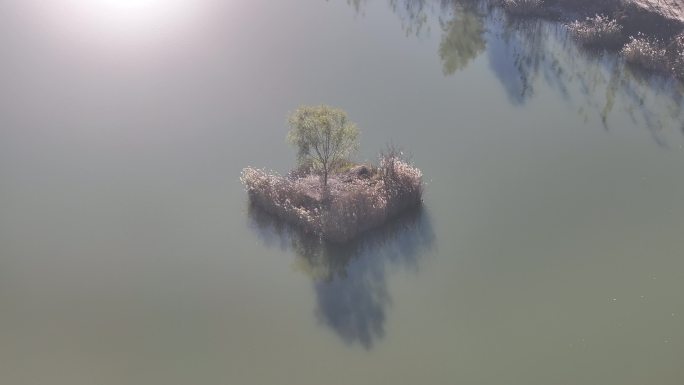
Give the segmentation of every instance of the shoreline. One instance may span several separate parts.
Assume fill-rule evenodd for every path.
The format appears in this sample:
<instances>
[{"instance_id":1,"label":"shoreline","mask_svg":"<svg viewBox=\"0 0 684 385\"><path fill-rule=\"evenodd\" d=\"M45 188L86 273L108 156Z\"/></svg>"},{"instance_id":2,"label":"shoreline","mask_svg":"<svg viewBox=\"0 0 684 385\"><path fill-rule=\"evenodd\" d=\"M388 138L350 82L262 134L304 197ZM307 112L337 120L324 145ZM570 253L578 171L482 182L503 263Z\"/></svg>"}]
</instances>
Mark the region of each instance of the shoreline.
<instances>
[{"instance_id":1,"label":"shoreline","mask_svg":"<svg viewBox=\"0 0 684 385\"><path fill-rule=\"evenodd\" d=\"M499 6L509 17L517 18L543 19L565 25L578 43L587 48L598 48L617 53L629 64L652 73L662 73L684 82L684 3L678 3L674 0L601 0L597 1L581 0L496 0L489 6ZM619 39L610 41L602 39L604 30L594 22L599 15L606 21L610 21L619 28ZM588 39L573 32L572 24L582 26L595 35Z\"/></svg>"}]
</instances>

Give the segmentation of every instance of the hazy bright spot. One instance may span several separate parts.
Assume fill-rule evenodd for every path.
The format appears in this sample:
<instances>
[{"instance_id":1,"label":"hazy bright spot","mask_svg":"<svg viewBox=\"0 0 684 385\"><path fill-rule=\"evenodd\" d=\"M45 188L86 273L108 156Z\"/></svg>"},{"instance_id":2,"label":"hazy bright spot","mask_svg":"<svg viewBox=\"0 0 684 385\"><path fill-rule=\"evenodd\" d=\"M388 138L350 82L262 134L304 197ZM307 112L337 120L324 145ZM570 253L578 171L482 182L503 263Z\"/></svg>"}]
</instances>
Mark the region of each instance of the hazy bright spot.
<instances>
[{"instance_id":1,"label":"hazy bright spot","mask_svg":"<svg viewBox=\"0 0 684 385\"><path fill-rule=\"evenodd\" d=\"M196 11L201 8L202 1L182 0L60 0L48 2L31 1L32 6L38 8L49 27L54 28L56 33L78 41L86 41L102 43L122 43L126 44L146 42L169 36L177 36L195 20Z\"/></svg>"}]
</instances>

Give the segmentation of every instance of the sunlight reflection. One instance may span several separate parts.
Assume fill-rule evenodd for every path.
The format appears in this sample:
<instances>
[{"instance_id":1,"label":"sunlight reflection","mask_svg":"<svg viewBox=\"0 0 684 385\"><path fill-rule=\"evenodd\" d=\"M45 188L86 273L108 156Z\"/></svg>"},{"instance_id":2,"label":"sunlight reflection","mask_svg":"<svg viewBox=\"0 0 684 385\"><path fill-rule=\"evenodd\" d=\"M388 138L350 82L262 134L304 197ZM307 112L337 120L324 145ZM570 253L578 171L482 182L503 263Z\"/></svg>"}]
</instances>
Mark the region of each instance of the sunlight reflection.
<instances>
[{"instance_id":1,"label":"sunlight reflection","mask_svg":"<svg viewBox=\"0 0 684 385\"><path fill-rule=\"evenodd\" d=\"M60 33L65 33L80 40L94 38L99 41L132 43L143 42L178 33L182 27L188 26L201 7L201 1L185 0L61 0L52 2L34 2L40 11L51 24L58 28Z\"/></svg>"}]
</instances>

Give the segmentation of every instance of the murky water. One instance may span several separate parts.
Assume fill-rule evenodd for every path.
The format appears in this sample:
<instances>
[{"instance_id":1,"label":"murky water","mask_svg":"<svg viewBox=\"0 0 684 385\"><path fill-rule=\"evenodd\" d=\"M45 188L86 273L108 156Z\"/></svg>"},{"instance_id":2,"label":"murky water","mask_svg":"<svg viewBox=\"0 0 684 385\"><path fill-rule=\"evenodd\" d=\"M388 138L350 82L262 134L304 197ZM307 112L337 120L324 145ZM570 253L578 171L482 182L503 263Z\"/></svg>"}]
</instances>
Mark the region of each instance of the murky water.
<instances>
[{"instance_id":1,"label":"murky water","mask_svg":"<svg viewBox=\"0 0 684 385\"><path fill-rule=\"evenodd\" d=\"M0 209L0 377L2 384L574 384L682 384L684 352L684 152L682 87L663 79L634 72L610 55L579 50L560 27L536 22L518 23L497 12L449 1L365 0L212 1L174 2L174 13L151 0L148 6L85 8L84 1L11 1L0 4ZM253 164L285 172L296 156L285 142L285 115L299 104L326 103L344 108L362 129L360 160L371 159L389 141L406 148L427 176L425 206L345 247L326 247L250 207L238 179L242 167Z\"/></svg>"}]
</instances>

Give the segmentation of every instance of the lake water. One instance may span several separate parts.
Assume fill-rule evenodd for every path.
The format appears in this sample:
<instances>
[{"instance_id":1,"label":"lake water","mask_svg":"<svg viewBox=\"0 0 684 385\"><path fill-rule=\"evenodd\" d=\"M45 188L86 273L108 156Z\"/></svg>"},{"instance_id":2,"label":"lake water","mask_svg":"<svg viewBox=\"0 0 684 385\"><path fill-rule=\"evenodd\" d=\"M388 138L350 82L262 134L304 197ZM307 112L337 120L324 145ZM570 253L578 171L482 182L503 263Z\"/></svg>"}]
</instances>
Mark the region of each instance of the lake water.
<instances>
[{"instance_id":1,"label":"lake water","mask_svg":"<svg viewBox=\"0 0 684 385\"><path fill-rule=\"evenodd\" d=\"M522 23L451 1L369 0L273 0L190 1L132 3L65 1L9 0L0 5L0 317L0 382L4 384L300 384L362 384L679 385L684 383L684 146L682 87L628 69L613 56L579 50L560 27L536 22ZM295 162L295 151L285 143L287 113L299 105L320 103L343 107L362 130L359 160L374 160L378 150L390 141L408 150L427 181L424 207L344 247L321 246L249 206L238 175L248 164L284 172Z\"/></svg>"}]
</instances>

